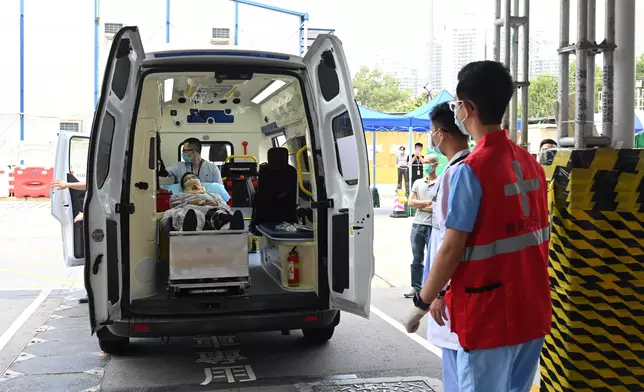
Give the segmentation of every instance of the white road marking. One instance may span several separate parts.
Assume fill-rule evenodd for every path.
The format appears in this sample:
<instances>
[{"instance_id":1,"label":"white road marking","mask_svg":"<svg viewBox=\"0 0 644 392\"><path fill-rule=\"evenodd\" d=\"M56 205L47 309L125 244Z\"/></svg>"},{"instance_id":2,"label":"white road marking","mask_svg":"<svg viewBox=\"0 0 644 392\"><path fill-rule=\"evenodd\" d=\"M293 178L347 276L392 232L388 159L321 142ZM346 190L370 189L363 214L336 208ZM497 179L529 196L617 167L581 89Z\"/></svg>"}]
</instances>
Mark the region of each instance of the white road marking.
<instances>
[{"instance_id":1,"label":"white road marking","mask_svg":"<svg viewBox=\"0 0 644 392\"><path fill-rule=\"evenodd\" d=\"M442 358L442 350L438 347L430 343L425 339L415 333L411 334L408 334L404 326L400 323L380 310L371 305L371 312L372 312L389 324L420 345L440 358Z\"/></svg>"},{"instance_id":2,"label":"white road marking","mask_svg":"<svg viewBox=\"0 0 644 392\"><path fill-rule=\"evenodd\" d=\"M0 352L6 346L11 339L18 331L22 326L36 310L49 295L52 289L43 289L40 294L20 315L9 327L0 337Z\"/></svg>"}]
</instances>

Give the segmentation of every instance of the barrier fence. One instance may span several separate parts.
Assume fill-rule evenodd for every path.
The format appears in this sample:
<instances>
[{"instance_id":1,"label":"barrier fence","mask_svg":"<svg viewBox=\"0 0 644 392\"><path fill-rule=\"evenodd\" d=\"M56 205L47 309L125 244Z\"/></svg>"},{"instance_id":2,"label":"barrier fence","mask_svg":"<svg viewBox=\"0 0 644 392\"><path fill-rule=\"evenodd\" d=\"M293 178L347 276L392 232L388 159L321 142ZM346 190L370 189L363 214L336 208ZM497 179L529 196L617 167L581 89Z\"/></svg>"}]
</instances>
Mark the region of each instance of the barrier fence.
<instances>
[{"instance_id":1,"label":"barrier fence","mask_svg":"<svg viewBox=\"0 0 644 392\"><path fill-rule=\"evenodd\" d=\"M37 167L16 167L11 170L0 170L0 197L6 197L13 196L19 198L30 198L49 197L50 191L52 185L54 172L53 168Z\"/></svg>"}]
</instances>

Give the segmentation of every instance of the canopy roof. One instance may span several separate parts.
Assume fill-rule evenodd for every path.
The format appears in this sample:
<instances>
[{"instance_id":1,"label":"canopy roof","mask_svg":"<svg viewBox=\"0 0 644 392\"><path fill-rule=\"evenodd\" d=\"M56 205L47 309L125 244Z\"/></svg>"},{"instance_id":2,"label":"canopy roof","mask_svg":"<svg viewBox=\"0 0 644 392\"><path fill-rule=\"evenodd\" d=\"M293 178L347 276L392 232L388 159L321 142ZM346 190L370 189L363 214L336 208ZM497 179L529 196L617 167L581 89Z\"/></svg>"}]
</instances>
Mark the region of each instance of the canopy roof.
<instances>
[{"instance_id":1,"label":"canopy roof","mask_svg":"<svg viewBox=\"0 0 644 392\"><path fill-rule=\"evenodd\" d=\"M407 132L411 131L416 132L428 132L431 127L430 114L434 107L440 103L453 100L453 96L444 89L431 100L422 106L406 114L392 114L382 113L374 110L359 106L360 113L365 131L374 132L388 131Z\"/></svg>"}]
</instances>

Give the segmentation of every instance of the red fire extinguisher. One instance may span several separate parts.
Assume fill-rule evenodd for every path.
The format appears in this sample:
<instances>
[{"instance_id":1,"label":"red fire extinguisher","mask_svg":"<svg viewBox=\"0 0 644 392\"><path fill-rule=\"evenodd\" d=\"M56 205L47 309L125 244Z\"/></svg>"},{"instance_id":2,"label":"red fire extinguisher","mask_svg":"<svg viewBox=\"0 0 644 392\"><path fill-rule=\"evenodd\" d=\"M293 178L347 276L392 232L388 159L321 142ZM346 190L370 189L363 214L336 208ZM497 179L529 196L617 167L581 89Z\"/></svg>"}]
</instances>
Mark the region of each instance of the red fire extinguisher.
<instances>
[{"instance_id":1,"label":"red fire extinguisher","mask_svg":"<svg viewBox=\"0 0 644 392\"><path fill-rule=\"evenodd\" d=\"M293 248L290 252L287 260L289 269L288 286L291 287L298 287L300 284L300 272L299 255L294 246Z\"/></svg>"}]
</instances>

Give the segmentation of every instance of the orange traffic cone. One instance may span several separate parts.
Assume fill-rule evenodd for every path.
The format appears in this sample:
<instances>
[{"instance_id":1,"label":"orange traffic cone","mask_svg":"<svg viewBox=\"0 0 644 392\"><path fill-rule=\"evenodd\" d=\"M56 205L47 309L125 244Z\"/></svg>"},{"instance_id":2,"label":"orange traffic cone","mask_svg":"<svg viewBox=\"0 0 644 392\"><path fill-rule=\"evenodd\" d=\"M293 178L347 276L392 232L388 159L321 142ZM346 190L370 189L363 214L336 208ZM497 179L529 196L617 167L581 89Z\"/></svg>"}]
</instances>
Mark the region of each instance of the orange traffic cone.
<instances>
[{"instance_id":1,"label":"orange traffic cone","mask_svg":"<svg viewBox=\"0 0 644 392\"><path fill-rule=\"evenodd\" d=\"M390 217L395 218L407 218L408 214L405 208L405 203L407 202L407 198L403 189L397 189L396 194L394 201L394 206L393 211Z\"/></svg>"}]
</instances>

